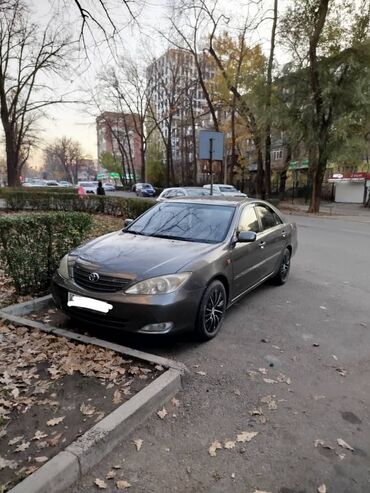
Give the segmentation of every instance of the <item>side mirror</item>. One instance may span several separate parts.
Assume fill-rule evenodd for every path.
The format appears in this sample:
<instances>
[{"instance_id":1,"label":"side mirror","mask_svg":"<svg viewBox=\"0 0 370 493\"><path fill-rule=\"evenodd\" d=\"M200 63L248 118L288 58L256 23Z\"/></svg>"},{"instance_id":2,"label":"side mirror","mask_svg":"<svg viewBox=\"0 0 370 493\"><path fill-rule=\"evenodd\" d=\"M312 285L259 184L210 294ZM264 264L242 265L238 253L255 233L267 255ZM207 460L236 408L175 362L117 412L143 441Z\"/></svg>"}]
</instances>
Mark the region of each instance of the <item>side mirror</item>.
<instances>
[{"instance_id":1,"label":"side mirror","mask_svg":"<svg viewBox=\"0 0 370 493\"><path fill-rule=\"evenodd\" d=\"M256 240L257 236L255 232L251 231L242 231L244 232L239 232L237 236L237 241L240 242L244 243L253 242Z\"/></svg>"},{"instance_id":2,"label":"side mirror","mask_svg":"<svg viewBox=\"0 0 370 493\"><path fill-rule=\"evenodd\" d=\"M124 228L128 227L134 220L132 219L128 219L130 218L124 220Z\"/></svg>"}]
</instances>

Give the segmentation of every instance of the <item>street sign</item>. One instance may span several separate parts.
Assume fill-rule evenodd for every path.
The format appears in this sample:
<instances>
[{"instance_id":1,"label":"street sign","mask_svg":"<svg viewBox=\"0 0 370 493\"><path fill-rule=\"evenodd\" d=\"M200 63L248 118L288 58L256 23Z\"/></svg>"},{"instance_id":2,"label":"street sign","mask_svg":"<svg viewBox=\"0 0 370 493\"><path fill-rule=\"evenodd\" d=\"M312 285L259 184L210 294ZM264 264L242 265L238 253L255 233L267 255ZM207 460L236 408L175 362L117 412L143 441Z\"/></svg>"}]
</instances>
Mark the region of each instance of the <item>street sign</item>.
<instances>
[{"instance_id":1,"label":"street sign","mask_svg":"<svg viewBox=\"0 0 370 493\"><path fill-rule=\"evenodd\" d=\"M222 132L218 132L205 130L201 130L199 133L199 160L205 160L222 161L224 156L224 135Z\"/></svg>"}]
</instances>

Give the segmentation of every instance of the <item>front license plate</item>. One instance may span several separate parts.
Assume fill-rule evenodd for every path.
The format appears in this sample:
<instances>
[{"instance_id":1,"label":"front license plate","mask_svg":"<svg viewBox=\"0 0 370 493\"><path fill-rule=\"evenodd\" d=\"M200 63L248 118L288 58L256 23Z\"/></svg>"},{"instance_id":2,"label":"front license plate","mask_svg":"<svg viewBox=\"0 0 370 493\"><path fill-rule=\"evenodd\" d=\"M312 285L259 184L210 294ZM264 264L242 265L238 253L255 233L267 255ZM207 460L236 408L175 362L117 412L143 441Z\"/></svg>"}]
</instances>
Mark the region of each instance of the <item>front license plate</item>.
<instances>
[{"instance_id":1,"label":"front license plate","mask_svg":"<svg viewBox=\"0 0 370 493\"><path fill-rule=\"evenodd\" d=\"M76 307L88 309L99 312L104 313L108 313L114 306L103 301L77 295L69 292L68 295L68 300L67 305L70 307Z\"/></svg>"}]
</instances>

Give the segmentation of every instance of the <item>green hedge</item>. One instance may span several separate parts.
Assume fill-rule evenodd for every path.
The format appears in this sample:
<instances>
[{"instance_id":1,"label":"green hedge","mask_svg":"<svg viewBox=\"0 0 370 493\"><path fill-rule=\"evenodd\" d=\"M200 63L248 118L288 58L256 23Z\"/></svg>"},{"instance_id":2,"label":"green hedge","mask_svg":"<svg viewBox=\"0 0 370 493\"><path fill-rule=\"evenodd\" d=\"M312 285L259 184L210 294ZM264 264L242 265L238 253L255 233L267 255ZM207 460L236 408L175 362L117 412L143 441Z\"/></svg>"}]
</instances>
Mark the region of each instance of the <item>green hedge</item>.
<instances>
[{"instance_id":1,"label":"green hedge","mask_svg":"<svg viewBox=\"0 0 370 493\"><path fill-rule=\"evenodd\" d=\"M6 204L6 209L12 211L28 210L41 211L73 211L86 212L95 214L98 213L127 218L135 218L154 205L153 200L147 199L101 196L90 194L82 197L68 193L58 193L32 192L14 191L10 194L7 194L5 198Z\"/></svg>"},{"instance_id":2,"label":"green hedge","mask_svg":"<svg viewBox=\"0 0 370 493\"><path fill-rule=\"evenodd\" d=\"M26 193L30 194L35 193L65 193L77 195L78 193L78 189L74 187L0 187L0 198L5 198L14 193Z\"/></svg>"},{"instance_id":3,"label":"green hedge","mask_svg":"<svg viewBox=\"0 0 370 493\"><path fill-rule=\"evenodd\" d=\"M31 294L43 292L49 287L51 278L57 267L61 257L74 247L82 242L91 227L92 219L90 215L76 212L54 212L50 213L38 213L0 216L0 256L5 269L5 273L10 277L18 294Z\"/></svg>"}]
</instances>

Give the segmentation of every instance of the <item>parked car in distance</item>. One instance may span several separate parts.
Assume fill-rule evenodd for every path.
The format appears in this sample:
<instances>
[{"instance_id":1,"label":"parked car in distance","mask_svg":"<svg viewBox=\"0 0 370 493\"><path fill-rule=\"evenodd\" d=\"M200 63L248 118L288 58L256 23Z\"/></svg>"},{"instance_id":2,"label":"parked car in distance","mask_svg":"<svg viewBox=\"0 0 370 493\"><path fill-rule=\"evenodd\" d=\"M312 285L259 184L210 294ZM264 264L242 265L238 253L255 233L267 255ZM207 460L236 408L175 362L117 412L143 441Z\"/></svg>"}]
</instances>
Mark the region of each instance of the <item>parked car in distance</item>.
<instances>
[{"instance_id":1,"label":"parked car in distance","mask_svg":"<svg viewBox=\"0 0 370 493\"><path fill-rule=\"evenodd\" d=\"M170 199L178 197L206 197L210 195L209 190L201 187L174 187L170 188L165 188L156 200L160 202L161 201Z\"/></svg>"},{"instance_id":2,"label":"parked car in distance","mask_svg":"<svg viewBox=\"0 0 370 493\"><path fill-rule=\"evenodd\" d=\"M261 200L210 197L206 198L184 198L160 202L133 221L126 220L124 229L92 240L73 250L62 258L58 269L53 278L52 287L53 298L58 307L71 317L84 323L101 327L105 330L115 329L146 334L165 334L188 330L193 330L198 339L205 341L214 338L221 328L226 309L247 293L269 279L278 285L287 282L291 264L291 259L297 248L297 230L295 224L287 221L275 207Z\"/></svg>"},{"instance_id":3,"label":"parked car in distance","mask_svg":"<svg viewBox=\"0 0 370 493\"><path fill-rule=\"evenodd\" d=\"M86 181L80 181L77 183L77 187L80 187L84 188L85 192L88 194L96 194L97 186L98 186L98 182L90 181L92 182Z\"/></svg>"},{"instance_id":4,"label":"parked car in distance","mask_svg":"<svg viewBox=\"0 0 370 493\"><path fill-rule=\"evenodd\" d=\"M60 183L58 181L54 180L46 180L45 182L45 186L50 187L61 187Z\"/></svg>"},{"instance_id":5,"label":"parked car in distance","mask_svg":"<svg viewBox=\"0 0 370 493\"><path fill-rule=\"evenodd\" d=\"M137 184L136 189L136 195L142 197L153 197L156 195L156 191L154 187L151 184L147 183L140 183L142 184Z\"/></svg>"},{"instance_id":6,"label":"parked car in distance","mask_svg":"<svg viewBox=\"0 0 370 493\"><path fill-rule=\"evenodd\" d=\"M243 193L236 189L233 185L219 184L213 184L213 195L218 195L236 197L247 197L247 194ZM210 191L212 185L208 184L202 187Z\"/></svg>"},{"instance_id":7,"label":"parked car in distance","mask_svg":"<svg viewBox=\"0 0 370 493\"><path fill-rule=\"evenodd\" d=\"M74 185L70 182L62 180L58 182L61 187L73 187Z\"/></svg>"},{"instance_id":8,"label":"parked car in distance","mask_svg":"<svg viewBox=\"0 0 370 493\"><path fill-rule=\"evenodd\" d=\"M114 192L116 189L114 185L110 183L103 183L103 187L106 192Z\"/></svg>"},{"instance_id":9,"label":"parked car in distance","mask_svg":"<svg viewBox=\"0 0 370 493\"><path fill-rule=\"evenodd\" d=\"M22 187L27 187L25 188L32 187L44 187L45 185L45 181L41 179L32 179L30 180L22 183Z\"/></svg>"},{"instance_id":10,"label":"parked car in distance","mask_svg":"<svg viewBox=\"0 0 370 493\"><path fill-rule=\"evenodd\" d=\"M132 191L135 192L136 192L138 187L139 189L142 184L143 186L143 183L139 182L137 184L136 182L133 186L132 184Z\"/></svg>"}]
</instances>

